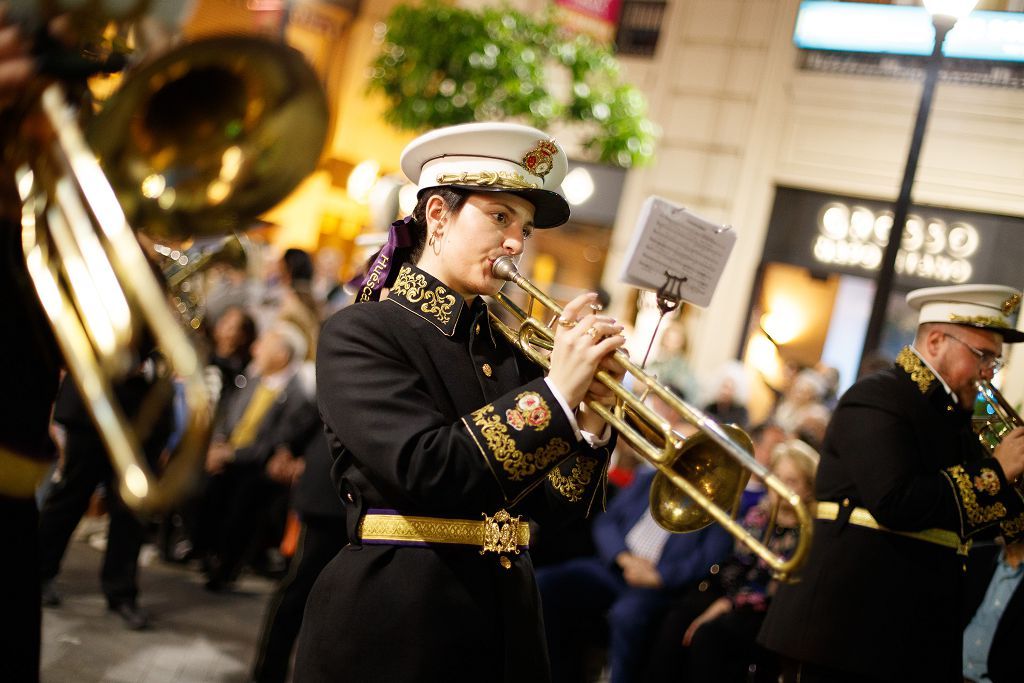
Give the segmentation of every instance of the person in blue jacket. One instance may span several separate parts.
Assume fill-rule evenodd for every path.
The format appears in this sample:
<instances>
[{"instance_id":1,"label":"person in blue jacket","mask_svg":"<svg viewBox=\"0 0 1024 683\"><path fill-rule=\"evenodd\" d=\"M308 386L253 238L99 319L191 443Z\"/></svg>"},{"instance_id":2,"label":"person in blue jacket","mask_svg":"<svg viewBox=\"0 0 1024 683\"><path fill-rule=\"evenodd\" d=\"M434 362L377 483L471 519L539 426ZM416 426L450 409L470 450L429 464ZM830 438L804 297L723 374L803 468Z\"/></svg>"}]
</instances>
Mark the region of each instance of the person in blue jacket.
<instances>
[{"instance_id":1,"label":"person in blue jacket","mask_svg":"<svg viewBox=\"0 0 1024 683\"><path fill-rule=\"evenodd\" d=\"M572 635L587 630L585 624L607 618L609 661L612 683L628 683L640 677L650 638L675 596L703 577L731 551L732 538L717 525L693 533L673 534L659 527L649 512L649 491L656 471L649 470L642 473L610 503L606 512L595 519L593 527L597 556L572 559L562 564L539 569L537 578L542 598L542 606L554 681L576 681L582 664Z\"/></svg>"}]
</instances>

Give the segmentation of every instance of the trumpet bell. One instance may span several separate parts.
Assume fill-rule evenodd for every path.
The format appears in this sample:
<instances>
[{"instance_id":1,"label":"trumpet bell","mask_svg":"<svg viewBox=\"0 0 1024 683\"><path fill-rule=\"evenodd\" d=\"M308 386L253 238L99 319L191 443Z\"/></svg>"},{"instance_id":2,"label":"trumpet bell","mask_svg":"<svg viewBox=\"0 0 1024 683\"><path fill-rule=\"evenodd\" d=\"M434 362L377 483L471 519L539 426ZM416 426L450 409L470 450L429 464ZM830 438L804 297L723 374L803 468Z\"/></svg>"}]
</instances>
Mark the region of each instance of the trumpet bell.
<instances>
[{"instance_id":1,"label":"trumpet bell","mask_svg":"<svg viewBox=\"0 0 1024 683\"><path fill-rule=\"evenodd\" d=\"M733 509L749 480L750 472L728 454L704 432L697 432L686 440L671 466L672 471L682 477L719 508L725 510ZM654 477L650 491L650 507L652 516L661 527L673 533L684 533L698 531L715 521L706 508L697 504L688 496L662 471ZM722 429L748 452L753 453L753 446L748 434L734 425L722 425Z\"/></svg>"},{"instance_id":2,"label":"trumpet bell","mask_svg":"<svg viewBox=\"0 0 1024 683\"><path fill-rule=\"evenodd\" d=\"M976 384L979 396L985 404L984 414L975 414L972 418L972 427L982 445L991 455L1009 432L1018 427L1024 426L1024 421L1021 417L996 387L986 380L979 380Z\"/></svg>"}]
</instances>

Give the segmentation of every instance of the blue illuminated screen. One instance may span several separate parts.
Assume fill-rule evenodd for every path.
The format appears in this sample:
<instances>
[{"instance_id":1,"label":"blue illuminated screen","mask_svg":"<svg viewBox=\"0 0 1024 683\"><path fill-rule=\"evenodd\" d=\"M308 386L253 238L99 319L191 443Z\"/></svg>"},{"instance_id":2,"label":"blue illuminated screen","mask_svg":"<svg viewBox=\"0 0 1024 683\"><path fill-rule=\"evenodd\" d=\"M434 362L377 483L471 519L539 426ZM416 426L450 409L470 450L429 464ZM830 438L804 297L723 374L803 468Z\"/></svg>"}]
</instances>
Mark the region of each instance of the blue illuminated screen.
<instances>
[{"instance_id":1,"label":"blue illuminated screen","mask_svg":"<svg viewBox=\"0 0 1024 683\"><path fill-rule=\"evenodd\" d=\"M804 0L801 5L794 32L794 42L800 49L827 50L927 56L931 54L934 41L934 30L929 12L922 7L840 2L825 0ZM1024 12L974 11L955 25L946 38L943 52L946 57L974 59L1024 62Z\"/></svg>"}]
</instances>

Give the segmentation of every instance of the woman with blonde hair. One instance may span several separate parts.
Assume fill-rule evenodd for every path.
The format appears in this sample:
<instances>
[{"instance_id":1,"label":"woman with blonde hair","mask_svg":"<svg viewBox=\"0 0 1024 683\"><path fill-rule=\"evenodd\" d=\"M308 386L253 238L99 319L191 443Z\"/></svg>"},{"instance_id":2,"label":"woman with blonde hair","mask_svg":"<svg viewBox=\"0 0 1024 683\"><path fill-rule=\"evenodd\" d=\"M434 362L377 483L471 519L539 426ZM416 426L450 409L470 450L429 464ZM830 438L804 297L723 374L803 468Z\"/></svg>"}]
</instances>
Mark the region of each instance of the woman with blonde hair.
<instances>
[{"instance_id":1,"label":"woman with blonde hair","mask_svg":"<svg viewBox=\"0 0 1024 683\"><path fill-rule=\"evenodd\" d=\"M737 541L733 553L695 590L680 602L664 623L661 636L649 670L648 681L675 681L720 683L774 680L778 667L772 656L756 644L756 637L776 587L770 568L743 544ZM809 506L814 506L814 479L819 459L818 452L802 440L790 439L776 445L771 454L770 469ZM779 506L767 545L775 553L786 557L797 545L799 526L795 511L773 491L766 496L744 516L743 525L755 538L763 538L771 518L772 507ZM679 631L683 626L686 630L680 642ZM757 670L754 679L749 678L751 670Z\"/></svg>"}]
</instances>

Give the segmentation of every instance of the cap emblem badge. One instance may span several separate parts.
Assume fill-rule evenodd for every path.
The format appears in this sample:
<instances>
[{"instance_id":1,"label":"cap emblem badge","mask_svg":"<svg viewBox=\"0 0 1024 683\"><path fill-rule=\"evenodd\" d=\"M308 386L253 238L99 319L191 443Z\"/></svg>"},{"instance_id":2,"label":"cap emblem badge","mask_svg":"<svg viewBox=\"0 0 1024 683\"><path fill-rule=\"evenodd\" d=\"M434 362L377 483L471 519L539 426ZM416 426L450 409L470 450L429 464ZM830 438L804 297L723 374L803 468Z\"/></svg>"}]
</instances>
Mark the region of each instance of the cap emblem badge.
<instances>
[{"instance_id":1,"label":"cap emblem badge","mask_svg":"<svg viewBox=\"0 0 1024 683\"><path fill-rule=\"evenodd\" d=\"M1021 302L1021 294L1015 293L1003 301L1001 308L1003 315L1009 315L1015 312L1018 308Z\"/></svg>"},{"instance_id":2,"label":"cap emblem badge","mask_svg":"<svg viewBox=\"0 0 1024 683\"><path fill-rule=\"evenodd\" d=\"M558 149L554 142L541 140L534 149L530 150L523 158L523 166L532 174L542 178L553 169L553 157L558 153Z\"/></svg>"}]
</instances>

